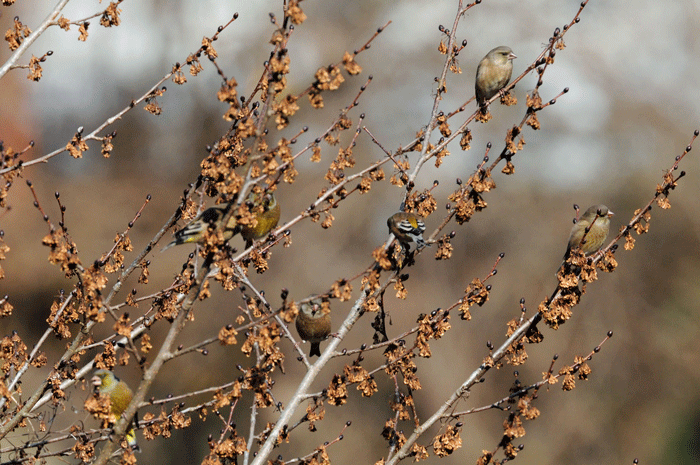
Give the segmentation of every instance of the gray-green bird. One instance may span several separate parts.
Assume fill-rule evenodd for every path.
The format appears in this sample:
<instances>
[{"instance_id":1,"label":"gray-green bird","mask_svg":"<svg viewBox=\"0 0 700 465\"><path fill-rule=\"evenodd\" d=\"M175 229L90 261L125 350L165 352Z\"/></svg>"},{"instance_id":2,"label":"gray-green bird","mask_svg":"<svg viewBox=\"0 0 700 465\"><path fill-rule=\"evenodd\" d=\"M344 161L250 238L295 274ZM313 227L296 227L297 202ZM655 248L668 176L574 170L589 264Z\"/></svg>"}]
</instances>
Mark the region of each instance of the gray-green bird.
<instances>
[{"instance_id":1,"label":"gray-green bird","mask_svg":"<svg viewBox=\"0 0 700 465\"><path fill-rule=\"evenodd\" d=\"M409 248L409 242L416 242L419 248L431 245L423 239L423 233L426 228L423 218L417 214L412 212L398 212L387 219L387 225L390 231L404 247Z\"/></svg>"},{"instance_id":2,"label":"gray-green bird","mask_svg":"<svg viewBox=\"0 0 700 465\"><path fill-rule=\"evenodd\" d=\"M119 420L133 398L133 393L129 387L125 383L115 376L113 372L104 369L100 369L95 372L91 381L96 390L101 394L105 394L109 396L110 402L110 412L114 417L115 422ZM139 450L134 429L130 427L125 436L128 444L132 449Z\"/></svg>"},{"instance_id":3,"label":"gray-green bird","mask_svg":"<svg viewBox=\"0 0 700 465\"><path fill-rule=\"evenodd\" d=\"M566 259L572 250L578 249L586 255L590 255L596 252L601 248L609 233L610 218L615 214L604 205L593 205L587 209L572 228L566 252L564 258ZM586 228L590 228L588 232L586 234Z\"/></svg>"},{"instance_id":4,"label":"gray-green bird","mask_svg":"<svg viewBox=\"0 0 700 465\"><path fill-rule=\"evenodd\" d=\"M309 358L315 355L320 356L320 342L326 339L331 334L331 327L330 308L327 304L325 309L321 297L306 303L301 304L295 323L297 331L302 339L311 343Z\"/></svg>"},{"instance_id":5,"label":"gray-green bird","mask_svg":"<svg viewBox=\"0 0 700 465\"><path fill-rule=\"evenodd\" d=\"M254 241L267 235L279 222L281 212L281 208L272 192L269 192L262 195L254 193L249 194L248 201L252 203L255 217L257 222L255 226L241 225L241 234L246 242L246 247L250 247Z\"/></svg>"},{"instance_id":6,"label":"gray-green bird","mask_svg":"<svg viewBox=\"0 0 700 465\"><path fill-rule=\"evenodd\" d=\"M174 239L161 250L161 252L166 250L174 246L189 243L202 243L207 236L208 231L214 231L219 227L224 217L229 211L231 204L222 204L206 209L193 220L174 234ZM237 233L236 222L235 216L231 215L225 228L223 228L223 237L226 242Z\"/></svg>"},{"instance_id":7,"label":"gray-green bird","mask_svg":"<svg viewBox=\"0 0 700 465\"><path fill-rule=\"evenodd\" d=\"M480 62L477 68L475 84L475 90L477 103L481 108L490 99L505 87L510 80L513 68L513 59L517 58L510 47L504 46L500 46L490 50L487 54Z\"/></svg>"}]
</instances>

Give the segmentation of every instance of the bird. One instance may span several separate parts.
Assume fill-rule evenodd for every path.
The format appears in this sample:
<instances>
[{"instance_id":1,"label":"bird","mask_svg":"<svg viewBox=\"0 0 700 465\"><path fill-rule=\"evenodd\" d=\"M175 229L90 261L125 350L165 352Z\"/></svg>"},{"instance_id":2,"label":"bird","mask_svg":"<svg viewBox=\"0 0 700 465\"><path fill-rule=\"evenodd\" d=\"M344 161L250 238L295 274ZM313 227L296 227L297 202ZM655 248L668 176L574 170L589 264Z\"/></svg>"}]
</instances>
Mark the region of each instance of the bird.
<instances>
[{"instance_id":1,"label":"bird","mask_svg":"<svg viewBox=\"0 0 700 465\"><path fill-rule=\"evenodd\" d=\"M208 231L214 231L219 227L222 220L229 211L231 203L214 206L205 210L183 228L174 233L174 239L161 250L161 252L166 250L176 245L191 243L203 243L207 236ZM227 224L223 231L224 240L227 241L237 233L235 216L231 215L228 220Z\"/></svg>"},{"instance_id":2,"label":"bird","mask_svg":"<svg viewBox=\"0 0 700 465\"><path fill-rule=\"evenodd\" d=\"M113 372L105 369L96 370L92 379L92 384L99 393L108 395L110 400L110 412L114 417L113 423L119 420L133 398L133 392L125 383L115 376ZM125 438L129 446L134 450L140 450L136 440L136 435L132 426L126 433Z\"/></svg>"},{"instance_id":3,"label":"bird","mask_svg":"<svg viewBox=\"0 0 700 465\"><path fill-rule=\"evenodd\" d=\"M602 246L609 233L610 219L614 214L607 206L600 204L589 207L574 225L571 231L566 252L564 256L564 262L568 258L571 252L577 249L582 252L587 256L597 252Z\"/></svg>"},{"instance_id":4,"label":"bird","mask_svg":"<svg viewBox=\"0 0 700 465\"><path fill-rule=\"evenodd\" d=\"M480 62L477 68L475 84L475 93L477 102L480 107L484 107L487 101L502 90L509 82L512 74L513 66L513 59L517 58L510 47L504 46L500 46L490 50Z\"/></svg>"},{"instance_id":5,"label":"bird","mask_svg":"<svg viewBox=\"0 0 700 465\"><path fill-rule=\"evenodd\" d=\"M309 357L320 356L320 342L324 340L330 335L331 327L330 308L326 300L325 305L321 298L317 298L301 304L295 323L296 328L299 335L302 339L311 343Z\"/></svg>"},{"instance_id":6,"label":"bird","mask_svg":"<svg viewBox=\"0 0 700 465\"><path fill-rule=\"evenodd\" d=\"M240 229L242 237L246 240L246 247L250 247L254 240L262 238L269 233L272 229L276 227L280 218L281 208L272 192L262 194L258 193L251 193L246 200L252 204L251 210L257 222L254 226L246 225L241 225Z\"/></svg>"},{"instance_id":7,"label":"bird","mask_svg":"<svg viewBox=\"0 0 700 465\"><path fill-rule=\"evenodd\" d=\"M412 212L405 212L401 211L394 214L387 220L387 224L390 231L403 246L408 248L410 242L416 242L419 248L431 245L423 239L423 233L426 228L422 217Z\"/></svg>"}]
</instances>

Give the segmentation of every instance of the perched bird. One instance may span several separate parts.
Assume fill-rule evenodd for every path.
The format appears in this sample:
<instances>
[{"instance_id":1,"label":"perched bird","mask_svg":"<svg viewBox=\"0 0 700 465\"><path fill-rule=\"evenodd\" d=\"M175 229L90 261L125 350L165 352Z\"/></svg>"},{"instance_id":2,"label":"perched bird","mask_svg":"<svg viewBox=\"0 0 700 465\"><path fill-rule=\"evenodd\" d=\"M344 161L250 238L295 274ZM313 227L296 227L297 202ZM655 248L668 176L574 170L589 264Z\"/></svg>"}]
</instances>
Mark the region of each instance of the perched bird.
<instances>
[{"instance_id":1,"label":"perched bird","mask_svg":"<svg viewBox=\"0 0 700 465\"><path fill-rule=\"evenodd\" d=\"M500 46L490 50L487 54L480 62L477 68L475 84L475 91L477 103L481 108L487 103L486 102L503 89L509 82L512 74L513 66L512 60L517 58L510 47L504 46Z\"/></svg>"},{"instance_id":2,"label":"perched bird","mask_svg":"<svg viewBox=\"0 0 700 465\"><path fill-rule=\"evenodd\" d=\"M410 242L416 242L420 248L431 244L426 243L423 237L423 233L426 228L422 217L413 212L397 212L386 221L390 231L402 245L408 248Z\"/></svg>"},{"instance_id":3,"label":"perched bird","mask_svg":"<svg viewBox=\"0 0 700 465\"><path fill-rule=\"evenodd\" d=\"M231 204L221 204L207 209L201 213L192 221L174 234L174 239L160 251L164 251L173 246L189 243L202 243L207 236L207 231L214 231L219 227L222 220L229 211ZM223 230L223 236L226 241L230 239L237 232L236 227L236 220L235 216L231 215L226 226Z\"/></svg>"},{"instance_id":4,"label":"perched bird","mask_svg":"<svg viewBox=\"0 0 700 465\"><path fill-rule=\"evenodd\" d=\"M241 235L246 241L246 247L250 247L253 241L261 238L268 234L272 229L276 227L279 220L281 211L280 206L272 192L262 194L252 193L248 196L247 201L252 203L251 211L254 215L257 222L255 226L241 225Z\"/></svg>"},{"instance_id":5,"label":"perched bird","mask_svg":"<svg viewBox=\"0 0 700 465\"><path fill-rule=\"evenodd\" d=\"M330 309L326 301L325 309L321 298L317 298L309 302L301 304L299 312L297 316L295 324L297 331L302 339L311 343L309 358L315 355L320 356L320 342L326 339L329 335L331 331L331 326Z\"/></svg>"},{"instance_id":6,"label":"perched bird","mask_svg":"<svg viewBox=\"0 0 700 465\"><path fill-rule=\"evenodd\" d=\"M110 412L114 417L114 422L118 421L132 400L133 393L129 387L125 383L115 376L113 372L103 369L99 369L93 374L92 383L96 390L101 394L108 394L110 401ZM139 450L134 429L130 427L125 436L128 444L132 449Z\"/></svg>"},{"instance_id":7,"label":"perched bird","mask_svg":"<svg viewBox=\"0 0 700 465\"><path fill-rule=\"evenodd\" d=\"M590 255L598 251L603 244L609 232L610 218L615 214L604 205L593 205L587 209L572 228L564 259L565 261L572 251L578 249L586 255Z\"/></svg>"}]
</instances>

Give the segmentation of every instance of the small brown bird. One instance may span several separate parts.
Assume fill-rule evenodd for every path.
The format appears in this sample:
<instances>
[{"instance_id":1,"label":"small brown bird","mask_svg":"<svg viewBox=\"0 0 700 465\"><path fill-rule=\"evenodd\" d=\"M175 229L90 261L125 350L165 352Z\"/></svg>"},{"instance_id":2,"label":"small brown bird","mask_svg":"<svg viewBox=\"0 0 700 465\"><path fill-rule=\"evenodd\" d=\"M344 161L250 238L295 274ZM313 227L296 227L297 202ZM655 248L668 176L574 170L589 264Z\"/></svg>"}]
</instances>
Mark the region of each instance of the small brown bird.
<instances>
[{"instance_id":1,"label":"small brown bird","mask_svg":"<svg viewBox=\"0 0 700 465\"><path fill-rule=\"evenodd\" d=\"M578 249L586 255L590 255L598 251L602 246L609 233L610 218L615 214L604 205L593 205L587 209L572 228L564 259L568 258L571 251Z\"/></svg>"},{"instance_id":2,"label":"small brown bird","mask_svg":"<svg viewBox=\"0 0 700 465\"><path fill-rule=\"evenodd\" d=\"M241 235L246 241L246 247L250 247L253 241L261 238L268 234L272 229L276 227L280 218L281 211L280 207L272 191L262 195L262 200L260 200L261 194L251 193L248 197L248 201L252 203L252 211L257 221L256 226L241 225Z\"/></svg>"},{"instance_id":3,"label":"small brown bird","mask_svg":"<svg viewBox=\"0 0 700 465\"><path fill-rule=\"evenodd\" d=\"M420 248L430 245L423 239L423 233L426 228L422 217L413 212L397 212L386 221L390 231L402 245L408 248L410 242L416 242Z\"/></svg>"},{"instance_id":4,"label":"small brown bird","mask_svg":"<svg viewBox=\"0 0 700 465\"><path fill-rule=\"evenodd\" d=\"M207 235L207 231L214 231L219 227L224 217L229 211L231 204L222 204L206 209L193 220L174 234L174 239L161 250L161 252L166 250L174 246L189 243L202 243ZM224 241L227 241L237 233L235 216L231 215L223 232Z\"/></svg>"},{"instance_id":5,"label":"small brown bird","mask_svg":"<svg viewBox=\"0 0 700 465\"><path fill-rule=\"evenodd\" d=\"M299 312L297 316L295 324L297 331L302 339L311 343L309 357L320 356L320 342L324 340L330 335L331 329L330 307L327 301L323 302L321 298L318 298L306 303L301 304Z\"/></svg>"},{"instance_id":6,"label":"small brown bird","mask_svg":"<svg viewBox=\"0 0 700 465\"><path fill-rule=\"evenodd\" d=\"M110 402L110 413L114 418L114 422L118 421L123 413L131 402L133 397L133 393L130 388L110 371L104 369L100 369L95 372L91 381L96 390L101 394L105 394L109 396ZM125 436L128 444L132 449L139 450L134 429L130 427Z\"/></svg>"},{"instance_id":7,"label":"small brown bird","mask_svg":"<svg viewBox=\"0 0 700 465\"><path fill-rule=\"evenodd\" d=\"M512 74L513 66L512 60L517 58L510 47L504 46L500 46L490 50L487 54L480 62L477 68L475 84L475 91L477 103L480 107L485 106L486 102L503 89L509 82Z\"/></svg>"}]
</instances>

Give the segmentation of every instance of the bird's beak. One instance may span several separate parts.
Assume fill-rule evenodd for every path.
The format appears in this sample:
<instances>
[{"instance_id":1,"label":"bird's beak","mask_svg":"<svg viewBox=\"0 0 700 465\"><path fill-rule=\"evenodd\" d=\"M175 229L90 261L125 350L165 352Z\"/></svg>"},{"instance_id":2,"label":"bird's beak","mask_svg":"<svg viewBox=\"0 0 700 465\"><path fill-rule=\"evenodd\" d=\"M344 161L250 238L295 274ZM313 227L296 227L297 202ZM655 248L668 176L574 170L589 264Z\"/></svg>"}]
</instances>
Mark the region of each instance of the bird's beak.
<instances>
[{"instance_id":1,"label":"bird's beak","mask_svg":"<svg viewBox=\"0 0 700 465\"><path fill-rule=\"evenodd\" d=\"M609 218L613 216L614 216L614 212L610 211L609 210L607 217Z\"/></svg>"},{"instance_id":2,"label":"bird's beak","mask_svg":"<svg viewBox=\"0 0 700 465\"><path fill-rule=\"evenodd\" d=\"M508 59L511 60L512 60L518 57L513 53L512 52L508 55Z\"/></svg>"},{"instance_id":3,"label":"bird's beak","mask_svg":"<svg viewBox=\"0 0 700 465\"><path fill-rule=\"evenodd\" d=\"M102 384L102 380L97 376L93 376L91 379L91 382L93 386L99 386Z\"/></svg>"}]
</instances>

